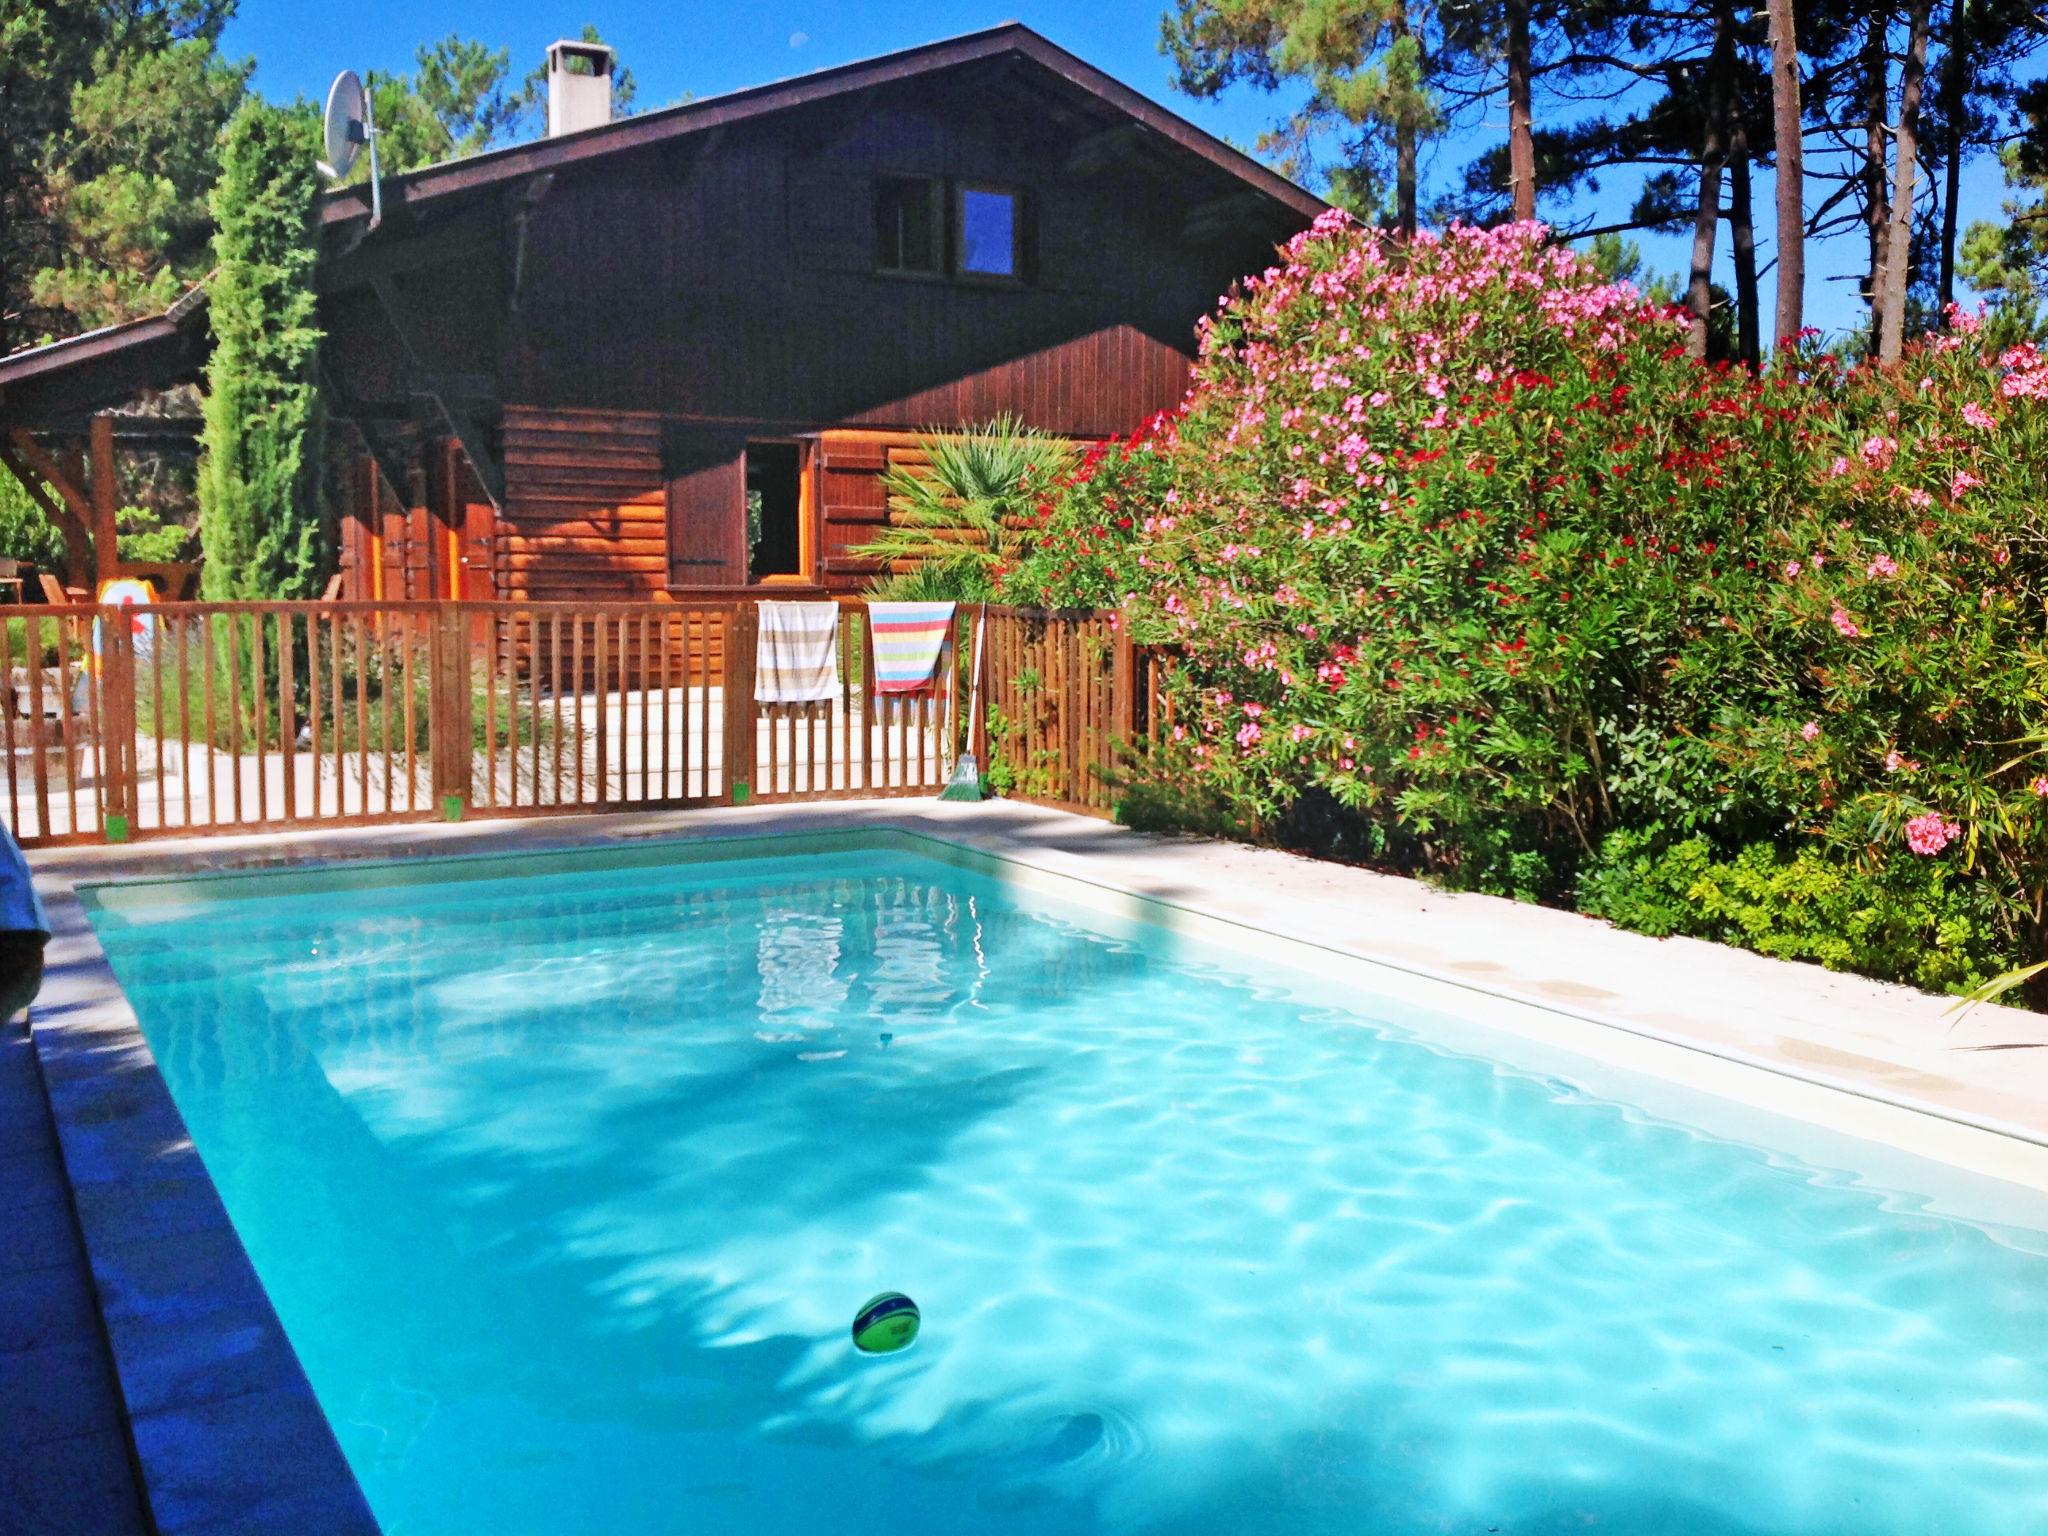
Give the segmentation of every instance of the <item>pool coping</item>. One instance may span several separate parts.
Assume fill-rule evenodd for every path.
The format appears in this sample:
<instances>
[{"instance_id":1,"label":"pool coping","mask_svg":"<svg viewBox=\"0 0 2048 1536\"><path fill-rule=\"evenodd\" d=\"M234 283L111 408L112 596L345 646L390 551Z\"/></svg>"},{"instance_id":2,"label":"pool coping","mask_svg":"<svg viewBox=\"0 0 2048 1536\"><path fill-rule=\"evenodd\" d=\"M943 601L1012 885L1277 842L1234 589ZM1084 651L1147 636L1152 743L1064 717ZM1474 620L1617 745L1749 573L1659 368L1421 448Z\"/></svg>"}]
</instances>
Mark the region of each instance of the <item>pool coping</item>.
<instances>
[{"instance_id":1,"label":"pool coping","mask_svg":"<svg viewBox=\"0 0 2048 1536\"><path fill-rule=\"evenodd\" d=\"M1007 878L1092 906L1103 915L1207 939L1335 979L1370 975L1375 995L1429 999L1451 986L1482 1010L1477 1022L1613 1068L1892 1152L1901 1166L1954 1168L2032 1196L2048 1195L2048 1134L1819 1070L1810 1070L1352 945L1277 931L1190 895L1141 890L1089 866L1089 853L1020 841L1016 828L1070 828L1080 843L1139 836L1060 813L889 801L428 828L392 827L291 838L198 839L32 855L52 921L48 982L34 1014L34 1039L148 1508L159 1532L205 1536L286 1529L309 1536L372 1536L380 1529L195 1148L91 924L83 888L110 883L366 866L468 855L487 857L644 847L650 863L681 846L704 858L731 857L769 838L786 847L888 836L1006 866ZM1964 1211L1970 1219L2011 1220L2009 1214Z\"/></svg>"}]
</instances>

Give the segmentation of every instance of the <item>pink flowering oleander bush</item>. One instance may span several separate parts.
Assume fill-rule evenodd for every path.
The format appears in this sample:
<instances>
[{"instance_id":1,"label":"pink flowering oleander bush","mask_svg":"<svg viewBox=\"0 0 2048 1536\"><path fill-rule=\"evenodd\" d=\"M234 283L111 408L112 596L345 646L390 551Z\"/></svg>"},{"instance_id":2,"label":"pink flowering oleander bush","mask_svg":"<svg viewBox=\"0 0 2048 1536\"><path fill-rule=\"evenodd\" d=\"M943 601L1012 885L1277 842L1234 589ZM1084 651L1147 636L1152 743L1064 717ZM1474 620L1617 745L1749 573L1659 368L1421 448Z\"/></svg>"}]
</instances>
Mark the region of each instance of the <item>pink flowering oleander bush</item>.
<instances>
[{"instance_id":1,"label":"pink flowering oleander bush","mask_svg":"<svg viewBox=\"0 0 2048 1536\"><path fill-rule=\"evenodd\" d=\"M1118 608L1141 576L1135 553L1139 518L1147 507L1160 504L1169 490L1175 417L1161 412L1126 438L1089 444L1074 467L1049 486L1036 503L1030 527L1030 556L1000 573L999 594L1008 602L1052 608Z\"/></svg>"},{"instance_id":2,"label":"pink flowering oleander bush","mask_svg":"<svg viewBox=\"0 0 2048 1536\"><path fill-rule=\"evenodd\" d=\"M1678 316L1596 276L1534 224L1421 237L1408 248L1329 215L1209 320L1163 488L1133 529L1122 605L1140 638L1169 640L1185 652L1171 770L1195 793L1269 822L1309 808L1354 850L1470 884L1557 896L1612 825L1664 816L1690 827L1756 812L1757 799L1697 725L1723 706L1723 657L1740 647L1722 621L1752 608L1770 581L1744 554L1759 520L1790 504L1800 481L1803 385L1692 366ZM1017 573L1022 590L1062 594L1034 556Z\"/></svg>"},{"instance_id":3,"label":"pink flowering oleander bush","mask_svg":"<svg viewBox=\"0 0 2048 1536\"><path fill-rule=\"evenodd\" d=\"M1966 320L1911 354L1904 371L1845 370L1803 341L1783 347L1763 377L1686 359L1681 317L1600 276L1533 224L1425 235L1405 246L1328 214L1205 323L1192 387L1178 419L1102 456L1040 510L1036 541L1003 583L1010 601L1116 607L1138 640L1175 646L1173 738L1135 775L1126 804L1154 822L1255 827L1282 839L1515 896L1563 900L1659 931L1692 932L1936 985L1958 985L2039 953L2048 758L2040 727L2048 363L2027 348L1989 356ZM1629 906L1626 872L1684 844L1705 873L1658 887L1661 917ZM1761 918L1782 886L1790 927L1774 938Z\"/></svg>"}]
</instances>

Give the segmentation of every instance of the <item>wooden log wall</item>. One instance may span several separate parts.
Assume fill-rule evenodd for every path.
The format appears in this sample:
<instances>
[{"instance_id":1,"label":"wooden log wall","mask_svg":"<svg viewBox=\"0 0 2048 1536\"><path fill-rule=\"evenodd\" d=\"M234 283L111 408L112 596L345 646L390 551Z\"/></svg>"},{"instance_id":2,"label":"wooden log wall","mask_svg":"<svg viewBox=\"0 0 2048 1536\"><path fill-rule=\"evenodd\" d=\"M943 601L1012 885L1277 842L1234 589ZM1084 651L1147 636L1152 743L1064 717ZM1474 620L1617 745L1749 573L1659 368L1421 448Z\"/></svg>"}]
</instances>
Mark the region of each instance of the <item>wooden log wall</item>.
<instances>
[{"instance_id":1,"label":"wooden log wall","mask_svg":"<svg viewBox=\"0 0 2048 1536\"><path fill-rule=\"evenodd\" d=\"M854 549L875 539L890 518L883 481L892 465L913 461L921 465L929 461L916 434L863 430L834 430L820 434L816 459L820 520L817 537L816 574L821 584L834 593L859 592L881 572L879 562L853 554Z\"/></svg>"},{"instance_id":2,"label":"wooden log wall","mask_svg":"<svg viewBox=\"0 0 2048 1536\"><path fill-rule=\"evenodd\" d=\"M644 601L663 595L669 582L661 418L643 413L550 410L509 405L504 412L502 440L507 492L498 554L499 596L512 601Z\"/></svg>"}]
</instances>

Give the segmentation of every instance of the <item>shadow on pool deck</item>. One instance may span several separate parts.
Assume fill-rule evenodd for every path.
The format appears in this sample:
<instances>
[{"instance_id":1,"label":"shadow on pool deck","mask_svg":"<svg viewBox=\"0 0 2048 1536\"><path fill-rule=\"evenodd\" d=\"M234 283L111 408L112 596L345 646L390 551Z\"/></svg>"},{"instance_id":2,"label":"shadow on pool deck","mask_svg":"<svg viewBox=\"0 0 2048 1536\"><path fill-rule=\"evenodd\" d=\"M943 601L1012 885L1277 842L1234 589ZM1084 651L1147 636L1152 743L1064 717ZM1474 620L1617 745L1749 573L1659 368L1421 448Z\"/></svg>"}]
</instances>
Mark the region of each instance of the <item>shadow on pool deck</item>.
<instances>
[{"instance_id":1,"label":"shadow on pool deck","mask_svg":"<svg viewBox=\"0 0 2048 1536\"><path fill-rule=\"evenodd\" d=\"M0 1530L12 1536L140 1536L146 1528L128 1457L128 1444L113 1376L27 1030L18 1022L0 1023Z\"/></svg>"}]
</instances>

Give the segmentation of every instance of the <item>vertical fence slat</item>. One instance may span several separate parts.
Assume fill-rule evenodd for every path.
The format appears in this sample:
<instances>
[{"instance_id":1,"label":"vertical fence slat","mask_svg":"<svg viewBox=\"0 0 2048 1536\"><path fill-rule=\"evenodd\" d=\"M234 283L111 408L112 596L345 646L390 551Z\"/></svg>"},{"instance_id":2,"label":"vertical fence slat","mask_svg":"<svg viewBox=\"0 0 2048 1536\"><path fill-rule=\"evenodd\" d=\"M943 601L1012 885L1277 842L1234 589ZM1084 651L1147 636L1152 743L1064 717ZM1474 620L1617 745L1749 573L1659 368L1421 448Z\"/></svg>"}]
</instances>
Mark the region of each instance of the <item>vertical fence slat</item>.
<instances>
[{"instance_id":1,"label":"vertical fence slat","mask_svg":"<svg viewBox=\"0 0 2048 1536\"><path fill-rule=\"evenodd\" d=\"M6 706L0 713L0 746L4 746L7 758L8 825L19 833L22 827L19 798L15 718L20 706L14 685L14 663L11 649L10 626L0 621L0 681L5 683L5 691L0 700ZM28 627L34 620L24 621L24 645L28 644ZM28 666L39 667L40 657L35 655L28 661Z\"/></svg>"},{"instance_id":2,"label":"vertical fence slat","mask_svg":"<svg viewBox=\"0 0 2048 1536\"><path fill-rule=\"evenodd\" d=\"M288 611L279 613L277 653L279 678L278 693L280 726L279 735L283 767L282 790L282 813L286 822L295 822L297 817L296 768L296 687L293 627L293 615Z\"/></svg>"},{"instance_id":3,"label":"vertical fence slat","mask_svg":"<svg viewBox=\"0 0 2048 1536\"><path fill-rule=\"evenodd\" d=\"M38 617L30 621L25 649L29 657L30 726L37 738L32 768L33 790L39 833L46 838L52 835L47 756L45 744L48 716L44 695L43 642L43 619Z\"/></svg>"}]
</instances>

